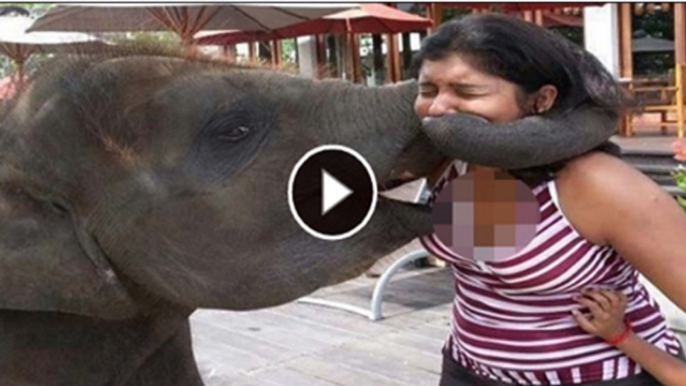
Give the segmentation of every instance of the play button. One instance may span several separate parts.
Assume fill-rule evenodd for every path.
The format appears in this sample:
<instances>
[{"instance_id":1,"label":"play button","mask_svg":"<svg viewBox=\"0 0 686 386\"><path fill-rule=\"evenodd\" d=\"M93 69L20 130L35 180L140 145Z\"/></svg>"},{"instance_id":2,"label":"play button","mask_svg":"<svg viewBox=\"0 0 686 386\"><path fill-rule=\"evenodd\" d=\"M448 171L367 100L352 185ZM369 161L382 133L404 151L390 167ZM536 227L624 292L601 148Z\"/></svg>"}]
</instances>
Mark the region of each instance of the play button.
<instances>
[{"instance_id":1,"label":"play button","mask_svg":"<svg viewBox=\"0 0 686 386\"><path fill-rule=\"evenodd\" d=\"M303 229L315 237L327 240L339 240L352 236L364 227L370 219L375 208L377 197L376 183L372 169L363 157L350 148L338 145L324 145L311 150L300 159L291 173L288 186L288 198L290 210L298 223Z\"/></svg>"},{"instance_id":2,"label":"play button","mask_svg":"<svg viewBox=\"0 0 686 386\"><path fill-rule=\"evenodd\" d=\"M322 170L322 177L323 181L321 194L323 198L322 203L322 217L331 209L353 193L353 191L329 174L326 170Z\"/></svg>"}]
</instances>

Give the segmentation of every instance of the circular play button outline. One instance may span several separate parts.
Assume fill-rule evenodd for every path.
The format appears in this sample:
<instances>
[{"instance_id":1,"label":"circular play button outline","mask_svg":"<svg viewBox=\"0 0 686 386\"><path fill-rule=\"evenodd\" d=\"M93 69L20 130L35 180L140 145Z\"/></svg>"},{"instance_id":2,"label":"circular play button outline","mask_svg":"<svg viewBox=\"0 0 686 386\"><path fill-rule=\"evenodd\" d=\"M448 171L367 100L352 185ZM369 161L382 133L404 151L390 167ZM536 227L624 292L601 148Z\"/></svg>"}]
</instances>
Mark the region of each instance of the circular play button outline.
<instances>
[{"instance_id":1,"label":"circular play button outline","mask_svg":"<svg viewBox=\"0 0 686 386\"><path fill-rule=\"evenodd\" d=\"M330 241L342 240L352 236L364 228L370 220L375 210L378 198L378 191L376 179L373 170L367 161L356 151L346 146L334 144L329 144L316 147L310 150L303 156L298 161L292 170L289 178L287 191L289 208L297 223L307 232L311 235L317 238ZM308 226L302 219L298 213L295 206L293 194L293 187L296 176L302 165L313 156L321 152L333 150L341 151L351 155L357 159L362 165L371 181L372 191L372 198L371 203L363 220L356 226L352 229L344 233L335 235L322 233Z\"/></svg>"}]
</instances>

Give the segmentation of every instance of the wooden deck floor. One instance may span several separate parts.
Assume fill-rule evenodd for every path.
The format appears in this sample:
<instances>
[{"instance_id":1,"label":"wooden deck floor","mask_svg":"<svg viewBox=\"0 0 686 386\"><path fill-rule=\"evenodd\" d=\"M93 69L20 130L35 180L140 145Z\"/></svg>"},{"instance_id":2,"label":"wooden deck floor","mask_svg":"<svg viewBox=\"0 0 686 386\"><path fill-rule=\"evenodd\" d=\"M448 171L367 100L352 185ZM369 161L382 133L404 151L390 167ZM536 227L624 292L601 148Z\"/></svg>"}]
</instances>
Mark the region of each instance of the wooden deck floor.
<instances>
[{"instance_id":1,"label":"wooden deck floor","mask_svg":"<svg viewBox=\"0 0 686 386\"><path fill-rule=\"evenodd\" d=\"M449 332L449 319L452 294L449 270L438 268L412 268L402 271L394 278L385 295L384 314L387 318L378 322L372 322L361 316L330 308L310 304L294 303L270 309L248 312L236 312L209 310L199 310L191 318L196 359L207 386L435 386L438 382L441 360L440 350ZM368 307L376 279L361 277L354 280L316 292L315 297L342 301L362 307Z\"/></svg>"}]
</instances>

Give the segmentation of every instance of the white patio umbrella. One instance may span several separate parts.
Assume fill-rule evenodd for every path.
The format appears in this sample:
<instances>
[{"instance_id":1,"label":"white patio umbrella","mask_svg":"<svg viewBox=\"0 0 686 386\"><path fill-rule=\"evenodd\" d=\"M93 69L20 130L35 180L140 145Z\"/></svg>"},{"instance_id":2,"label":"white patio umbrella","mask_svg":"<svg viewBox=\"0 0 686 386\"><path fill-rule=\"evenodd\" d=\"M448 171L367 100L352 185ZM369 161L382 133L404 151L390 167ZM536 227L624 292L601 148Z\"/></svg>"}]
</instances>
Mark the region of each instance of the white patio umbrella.
<instances>
[{"instance_id":1,"label":"white patio umbrella","mask_svg":"<svg viewBox=\"0 0 686 386\"><path fill-rule=\"evenodd\" d=\"M24 72L25 61L34 53L85 52L103 49L107 44L91 35L83 33L26 32L36 20L25 16L0 16L0 54L6 55L15 62L17 70L17 78L20 90L23 86Z\"/></svg>"},{"instance_id":2,"label":"white patio umbrella","mask_svg":"<svg viewBox=\"0 0 686 386\"><path fill-rule=\"evenodd\" d=\"M51 8L33 24L32 31L122 32L143 31L173 31L178 35L184 45L190 45L195 34L202 30L255 30L268 31L311 20L356 7L357 3L323 4L311 3L307 4L231 3L216 3L208 4L196 3L180 4L146 3L136 4L86 4L58 5Z\"/></svg>"}]
</instances>

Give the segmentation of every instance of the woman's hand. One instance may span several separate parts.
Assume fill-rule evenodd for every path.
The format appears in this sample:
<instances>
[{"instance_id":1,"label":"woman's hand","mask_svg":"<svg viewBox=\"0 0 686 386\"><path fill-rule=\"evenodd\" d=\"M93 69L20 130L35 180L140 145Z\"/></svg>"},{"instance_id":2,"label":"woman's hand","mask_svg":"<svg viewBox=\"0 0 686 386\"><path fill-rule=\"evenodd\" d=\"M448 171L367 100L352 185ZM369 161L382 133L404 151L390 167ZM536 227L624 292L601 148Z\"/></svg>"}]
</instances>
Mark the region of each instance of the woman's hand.
<instances>
[{"instance_id":1,"label":"woman's hand","mask_svg":"<svg viewBox=\"0 0 686 386\"><path fill-rule=\"evenodd\" d=\"M624 320L626 297L623 293L612 291L585 291L579 296L575 300L590 310L592 318L588 319L577 310L572 311L574 317L581 328L585 331L607 341L622 336L626 328ZM645 370L652 374L660 383L666 386L686 386L686 364L680 360L645 341L633 333L630 332L618 342L615 346L633 360Z\"/></svg>"},{"instance_id":2,"label":"woman's hand","mask_svg":"<svg viewBox=\"0 0 686 386\"><path fill-rule=\"evenodd\" d=\"M622 334L626 328L624 317L627 300L625 293L614 291L606 291L590 290L585 292L575 298L576 301L590 310L591 314L591 320L577 310L573 310L572 313L579 326L585 331L608 341Z\"/></svg>"}]
</instances>

